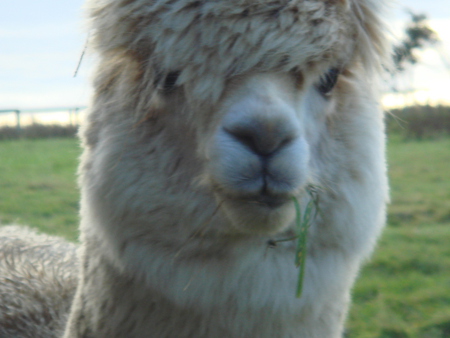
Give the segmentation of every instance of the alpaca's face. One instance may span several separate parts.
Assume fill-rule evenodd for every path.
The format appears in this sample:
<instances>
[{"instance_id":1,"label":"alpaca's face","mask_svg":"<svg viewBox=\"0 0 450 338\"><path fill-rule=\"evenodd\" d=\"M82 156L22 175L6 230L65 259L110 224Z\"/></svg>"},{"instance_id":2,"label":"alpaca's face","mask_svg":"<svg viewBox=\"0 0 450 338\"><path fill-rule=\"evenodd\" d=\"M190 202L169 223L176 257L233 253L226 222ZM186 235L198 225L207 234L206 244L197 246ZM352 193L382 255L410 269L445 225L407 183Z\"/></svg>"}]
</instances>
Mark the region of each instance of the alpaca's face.
<instances>
[{"instance_id":1,"label":"alpaca's face","mask_svg":"<svg viewBox=\"0 0 450 338\"><path fill-rule=\"evenodd\" d=\"M382 24L377 20L380 0L336 1L313 0L283 1L254 1L246 0L194 1L92 0L96 48L101 56L101 70L96 81L96 104L90 128L86 132L87 144L93 144L111 134L100 127L104 120L119 132L141 126L144 131L136 133L137 137L143 136L128 154L136 163L141 181L137 185L145 209L170 208L172 203L183 204L184 194L203 207L205 214L213 213L217 205L230 222L210 221L216 224L231 224L239 231L270 234L281 231L293 223L294 213L293 197L302 197L308 184L322 185L339 165L330 160L336 144L328 132L333 127L335 106L348 111L349 103L343 104L343 98L351 96L352 101L362 95L352 93L352 89L339 93L341 85L332 90L337 78L337 69L343 70L339 83L345 83L344 75L360 73L363 80L366 68L376 70L384 50ZM151 197L165 195L167 199L155 198L150 207L144 191ZM112 208L127 199L118 193L119 198L107 207ZM170 195L175 191L180 192L180 202ZM115 184L105 181L105 191ZM124 159L123 152L110 157ZM118 171L119 167L113 161L109 166ZM205 183L198 191L195 183ZM197 193L198 201L192 198L192 193ZM139 200L132 191L133 202ZM128 167L124 176L131 177ZM201 223L196 215L191 218Z\"/></svg>"},{"instance_id":2,"label":"alpaca's face","mask_svg":"<svg viewBox=\"0 0 450 338\"><path fill-rule=\"evenodd\" d=\"M333 73L331 79L319 81L316 76L302 77L301 84L295 74L276 74L251 75L230 84L225 96L214 115L217 116L212 132L206 139L202 140L204 144L200 152L206 163L206 183L213 191L224 212L236 228L243 232L274 233L282 230L292 223L294 216L294 205L291 198L303 196L307 184L313 184L314 172L311 161L312 152L319 136L324 129L327 112L334 101L330 94L338 75Z\"/></svg>"}]
</instances>

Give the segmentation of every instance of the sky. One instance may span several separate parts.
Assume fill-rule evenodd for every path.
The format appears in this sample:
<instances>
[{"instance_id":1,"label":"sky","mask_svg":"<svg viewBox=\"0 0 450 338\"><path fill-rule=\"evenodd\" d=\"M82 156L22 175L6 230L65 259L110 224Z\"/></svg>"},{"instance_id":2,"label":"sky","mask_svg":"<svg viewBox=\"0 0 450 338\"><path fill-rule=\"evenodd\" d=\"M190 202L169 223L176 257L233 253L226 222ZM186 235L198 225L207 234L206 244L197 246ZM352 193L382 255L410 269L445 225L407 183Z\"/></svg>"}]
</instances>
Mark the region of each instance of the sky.
<instances>
[{"instance_id":1,"label":"sky","mask_svg":"<svg viewBox=\"0 0 450 338\"><path fill-rule=\"evenodd\" d=\"M86 40L87 33L84 23L83 0L16 0L0 2L0 109L22 109L56 107L84 106L88 104L91 91L90 86L90 75L93 67L89 59L84 59L77 77L73 77ZM421 90L412 98L417 101L436 103L450 100L448 93L450 88L450 68L446 68L440 54L432 49L421 52L421 64L403 75L400 82L414 84L410 87ZM408 8L418 13L426 13L430 19L430 26L436 30L443 41L439 48L450 59L450 0L398 0L391 10L391 16L387 18L395 35L401 32L408 17L404 8ZM386 96L384 102L389 105L400 104L398 96L392 97Z\"/></svg>"},{"instance_id":2,"label":"sky","mask_svg":"<svg viewBox=\"0 0 450 338\"><path fill-rule=\"evenodd\" d=\"M85 105L88 101L90 89L89 80L86 67L82 68L79 75L74 79L73 75L85 42L86 34L82 8L83 0L14 0L14 1L0 1L0 109L19 108L37 108L62 106Z\"/></svg>"}]
</instances>

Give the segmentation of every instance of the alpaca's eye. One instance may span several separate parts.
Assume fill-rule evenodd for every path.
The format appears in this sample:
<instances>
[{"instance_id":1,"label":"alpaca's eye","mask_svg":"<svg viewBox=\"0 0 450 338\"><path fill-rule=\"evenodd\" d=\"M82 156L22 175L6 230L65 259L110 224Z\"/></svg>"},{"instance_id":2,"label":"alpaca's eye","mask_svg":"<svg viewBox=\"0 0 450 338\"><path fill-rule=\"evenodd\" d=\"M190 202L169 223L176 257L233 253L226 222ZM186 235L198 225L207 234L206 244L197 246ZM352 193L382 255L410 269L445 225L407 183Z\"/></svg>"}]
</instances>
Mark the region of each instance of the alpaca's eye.
<instances>
[{"instance_id":1,"label":"alpaca's eye","mask_svg":"<svg viewBox=\"0 0 450 338\"><path fill-rule=\"evenodd\" d=\"M180 74L180 72L179 71L176 71L168 73L164 81L162 89L166 92L170 92L172 90L176 87L176 83Z\"/></svg>"},{"instance_id":2,"label":"alpaca's eye","mask_svg":"<svg viewBox=\"0 0 450 338\"><path fill-rule=\"evenodd\" d=\"M318 84L316 86L317 90L323 95L325 96L329 95L332 90L336 84L340 71L338 68L332 68L328 70L328 72L321 77Z\"/></svg>"}]
</instances>

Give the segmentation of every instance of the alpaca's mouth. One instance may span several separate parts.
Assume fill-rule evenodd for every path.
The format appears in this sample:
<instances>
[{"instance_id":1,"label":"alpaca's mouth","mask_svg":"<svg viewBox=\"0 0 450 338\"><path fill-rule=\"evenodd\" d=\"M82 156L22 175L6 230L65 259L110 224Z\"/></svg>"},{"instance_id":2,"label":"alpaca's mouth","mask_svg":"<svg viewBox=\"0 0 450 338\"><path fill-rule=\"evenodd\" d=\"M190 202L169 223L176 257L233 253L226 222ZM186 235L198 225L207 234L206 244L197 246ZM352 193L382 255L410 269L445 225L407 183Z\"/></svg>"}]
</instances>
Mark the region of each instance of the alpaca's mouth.
<instances>
[{"instance_id":1,"label":"alpaca's mouth","mask_svg":"<svg viewBox=\"0 0 450 338\"><path fill-rule=\"evenodd\" d=\"M256 204L269 209L275 209L280 207L290 201L291 199L289 196L285 195L275 195L268 193L264 192L256 196L243 199L243 202L251 203Z\"/></svg>"},{"instance_id":2,"label":"alpaca's mouth","mask_svg":"<svg viewBox=\"0 0 450 338\"><path fill-rule=\"evenodd\" d=\"M271 192L267 189L263 189L257 193L231 193L222 189L216 189L216 193L222 197L220 198L224 201L232 202L233 204L237 204L242 206L246 205L264 209L267 209L267 211L274 210L281 207L286 204L292 201L292 194L284 193L275 193Z\"/></svg>"},{"instance_id":3,"label":"alpaca's mouth","mask_svg":"<svg viewBox=\"0 0 450 338\"><path fill-rule=\"evenodd\" d=\"M263 193L252 195L228 195L219 193L217 196L221 204L221 208L228 217L234 228L247 233L267 234L272 235L284 230L294 219L294 207L292 204L290 195L284 194L277 194Z\"/></svg>"}]
</instances>

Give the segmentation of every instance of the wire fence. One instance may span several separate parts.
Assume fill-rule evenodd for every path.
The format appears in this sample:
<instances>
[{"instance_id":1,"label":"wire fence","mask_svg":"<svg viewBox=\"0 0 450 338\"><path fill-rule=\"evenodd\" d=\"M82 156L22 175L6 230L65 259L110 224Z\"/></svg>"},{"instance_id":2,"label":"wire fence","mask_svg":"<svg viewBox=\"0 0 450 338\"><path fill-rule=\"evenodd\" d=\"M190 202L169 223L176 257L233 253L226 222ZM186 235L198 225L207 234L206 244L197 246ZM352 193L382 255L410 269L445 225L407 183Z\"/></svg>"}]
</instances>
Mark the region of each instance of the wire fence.
<instances>
[{"instance_id":1,"label":"wire fence","mask_svg":"<svg viewBox=\"0 0 450 338\"><path fill-rule=\"evenodd\" d=\"M82 106L74 107L60 107L32 109L0 109L0 140L5 140L21 138L28 138L33 139L38 138L61 137L74 137L77 133L78 127L85 117L86 107Z\"/></svg>"},{"instance_id":2,"label":"wire fence","mask_svg":"<svg viewBox=\"0 0 450 338\"><path fill-rule=\"evenodd\" d=\"M48 125L57 125L78 126L84 118L86 107L84 106L80 106L76 107L58 107L50 108L28 109L4 109L0 110L0 127L15 127L18 133L20 133L24 127L35 124Z\"/></svg>"}]
</instances>

